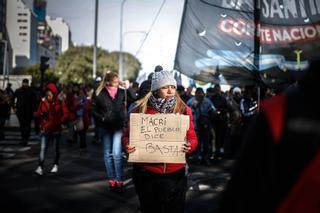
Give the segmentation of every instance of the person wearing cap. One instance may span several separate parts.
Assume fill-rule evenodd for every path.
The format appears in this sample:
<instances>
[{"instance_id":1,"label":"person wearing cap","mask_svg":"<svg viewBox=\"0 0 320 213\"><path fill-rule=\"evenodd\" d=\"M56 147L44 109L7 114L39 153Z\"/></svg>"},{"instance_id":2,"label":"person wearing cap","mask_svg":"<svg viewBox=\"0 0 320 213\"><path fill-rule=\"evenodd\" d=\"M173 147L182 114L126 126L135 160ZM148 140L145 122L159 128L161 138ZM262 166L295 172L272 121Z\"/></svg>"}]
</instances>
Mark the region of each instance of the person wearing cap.
<instances>
[{"instance_id":1,"label":"person wearing cap","mask_svg":"<svg viewBox=\"0 0 320 213\"><path fill-rule=\"evenodd\" d=\"M133 182L139 198L141 212L184 212L186 191L187 187L186 168L186 164L168 163L133 163ZM197 148L197 138L194 129L192 114L191 110L181 99L176 91L177 84L171 72L160 69L156 69L151 81L151 91L138 101L132 112L137 113L152 114L165 113L163 114L176 113L184 114L189 116L189 128L186 134L186 142L182 151L188 154L192 153ZM129 145L129 127L125 132L122 141L127 153L132 153L136 151L135 147Z\"/></svg>"}]
</instances>

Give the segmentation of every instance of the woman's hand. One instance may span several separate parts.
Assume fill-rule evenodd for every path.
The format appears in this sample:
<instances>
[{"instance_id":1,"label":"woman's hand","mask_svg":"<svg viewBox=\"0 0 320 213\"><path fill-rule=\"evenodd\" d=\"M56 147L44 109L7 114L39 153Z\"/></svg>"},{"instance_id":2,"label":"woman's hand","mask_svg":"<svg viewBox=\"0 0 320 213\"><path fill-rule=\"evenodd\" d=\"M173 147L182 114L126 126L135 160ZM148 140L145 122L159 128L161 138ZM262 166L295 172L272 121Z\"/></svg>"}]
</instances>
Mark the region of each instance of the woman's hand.
<instances>
[{"instance_id":1,"label":"woman's hand","mask_svg":"<svg viewBox=\"0 0 320 213\"><path fill-rule=\"evenodd\" d=\"M183 146L183 147L182 151L186 153L189 153L191 150L191 143L190 142L186 142Z\"/></svg>"},{"instance_id":2,"label":"woman's hand","mask_svg":"<svg viewBox=\"0 0 320 213\"><path fill-rule=\"evenodd\" d=\"M135 147L133 147L128 144L125 146L125 151L129 154L134 152L136 150Z\"/></svg>"}]
</instances>

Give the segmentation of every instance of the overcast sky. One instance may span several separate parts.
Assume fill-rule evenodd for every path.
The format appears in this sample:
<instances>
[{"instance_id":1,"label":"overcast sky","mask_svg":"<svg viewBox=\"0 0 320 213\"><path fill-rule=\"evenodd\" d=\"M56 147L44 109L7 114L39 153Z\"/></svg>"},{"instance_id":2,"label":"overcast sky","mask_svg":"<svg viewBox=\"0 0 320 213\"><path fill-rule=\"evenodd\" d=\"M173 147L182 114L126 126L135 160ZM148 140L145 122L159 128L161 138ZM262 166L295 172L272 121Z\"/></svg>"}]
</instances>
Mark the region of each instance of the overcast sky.
<instances>
[{"instance_id":1,"label":"overcast sky","mask_svg":"<svg viewBox=\"0 0 320 213\"><path fill-rule=\"evenodd\" d=\"M143 72L150 73L153 69L155 65L160 64L166 69L172 69L174 60L183 8L184 0L127 0L124 7L123 24L123 33L125 33L123 41L123 51L129 52L135 55L145 36L143 33L132 33L132 31L143 31L147 32L159 9L163 1L165 2L160 14L151 31L141 51L137 56L142 64ZM95 0L47 0L47 15L54 17L61 17L70 25L72 36L72 41L78 45L82 44L87 45L92 45L94 41L94 12ZM99 0L99 13L98 36L98 43L101 47L110 51L119 50L120 8L122 0ZM31 0L26 1L33 2Z\"/></svg>"}]
</instances>

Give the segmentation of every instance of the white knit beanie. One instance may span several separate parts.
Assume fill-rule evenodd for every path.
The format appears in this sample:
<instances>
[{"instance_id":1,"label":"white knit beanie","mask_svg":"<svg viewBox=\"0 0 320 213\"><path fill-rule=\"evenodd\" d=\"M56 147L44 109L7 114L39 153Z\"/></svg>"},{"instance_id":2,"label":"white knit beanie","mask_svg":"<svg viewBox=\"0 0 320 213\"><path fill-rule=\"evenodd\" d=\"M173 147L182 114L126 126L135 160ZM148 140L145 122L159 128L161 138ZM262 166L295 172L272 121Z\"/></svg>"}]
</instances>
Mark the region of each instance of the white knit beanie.
<instances>
[{"instance_id":1,"label":"white knit beanie","mask_svg":"<svg viewBox=\"0 0 320 213\"><path fill-rule=\"evenodd\" d=\"M173 85L173 86L177 87L177 83L174 77L173 73L169 72L170 71L156 69L154 74L152 78L151 87L151 91L155 91L165 86Z\"/></svg>"}]
</instances>

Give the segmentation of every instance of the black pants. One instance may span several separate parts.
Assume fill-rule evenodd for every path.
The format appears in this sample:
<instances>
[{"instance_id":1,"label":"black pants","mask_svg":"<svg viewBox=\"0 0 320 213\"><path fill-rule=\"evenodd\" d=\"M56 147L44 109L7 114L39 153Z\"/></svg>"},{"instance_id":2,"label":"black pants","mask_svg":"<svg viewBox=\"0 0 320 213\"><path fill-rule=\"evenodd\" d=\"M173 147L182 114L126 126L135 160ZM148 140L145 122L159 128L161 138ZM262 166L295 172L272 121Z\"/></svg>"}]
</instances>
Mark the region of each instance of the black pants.
<instances>
[{"instance_id":1,"label":"black pants","mask_svg":"<svg viewBox=\"0 0 320 213\"><path fill-rule=\"evenodd\" d=\"M86 138L87 128L86 126L83 130L76 132L76 135L77 139L79 135L80 146L80 149L83 149L87 147Z\"/></svg>"},{"instance_id":2,"label":"black pants","mask_svg":"<svg viewBox=\"0 0 320 213\"><path fill-rule=\"evenodd\" d=\"M227 130L227 124L223 121L218 120L215 122L214 129L216 135L215 142L215 157L222 157L221 148L224 148L226 136Z\"/></svg>"},{"instance_id":3,"label":"black pants","mask_svg":"<svg viewBox=\"0 0 320 213\"><path fill-rule=\"evenodd\" d=\"M18 111L17 113L17 117L19 121L20 126L20 130L22 139L22 142L27 143L29 139L31 130L32 113L31 115L30 112L22 112Z\"/></svg>"},{"instance_id":4,"label":"black pants","mask_svg":"<svg viewBox=\"0 0 320 213\"><path fill-rule=\"evenodd\" d=\"M5 121L6 121L5 117L0 117L0 140L4 139L5 133L4 135L5 127Z\"/></svg>"},{"instance_id":5,"label":"black pants","mask_svg":"<svg viewBox=\"0 0 320 213\"><path fill-rule=\"evenodd\" d=\"M185 208L185 201L187 185L187 179L185 175L185 169L182 169L176 172L169 174L158 174L147 171L137 166L134 166L133 173L133 181L139 198L141 211L143 213L183 213Z\"/></svg>"}]
</instances>

